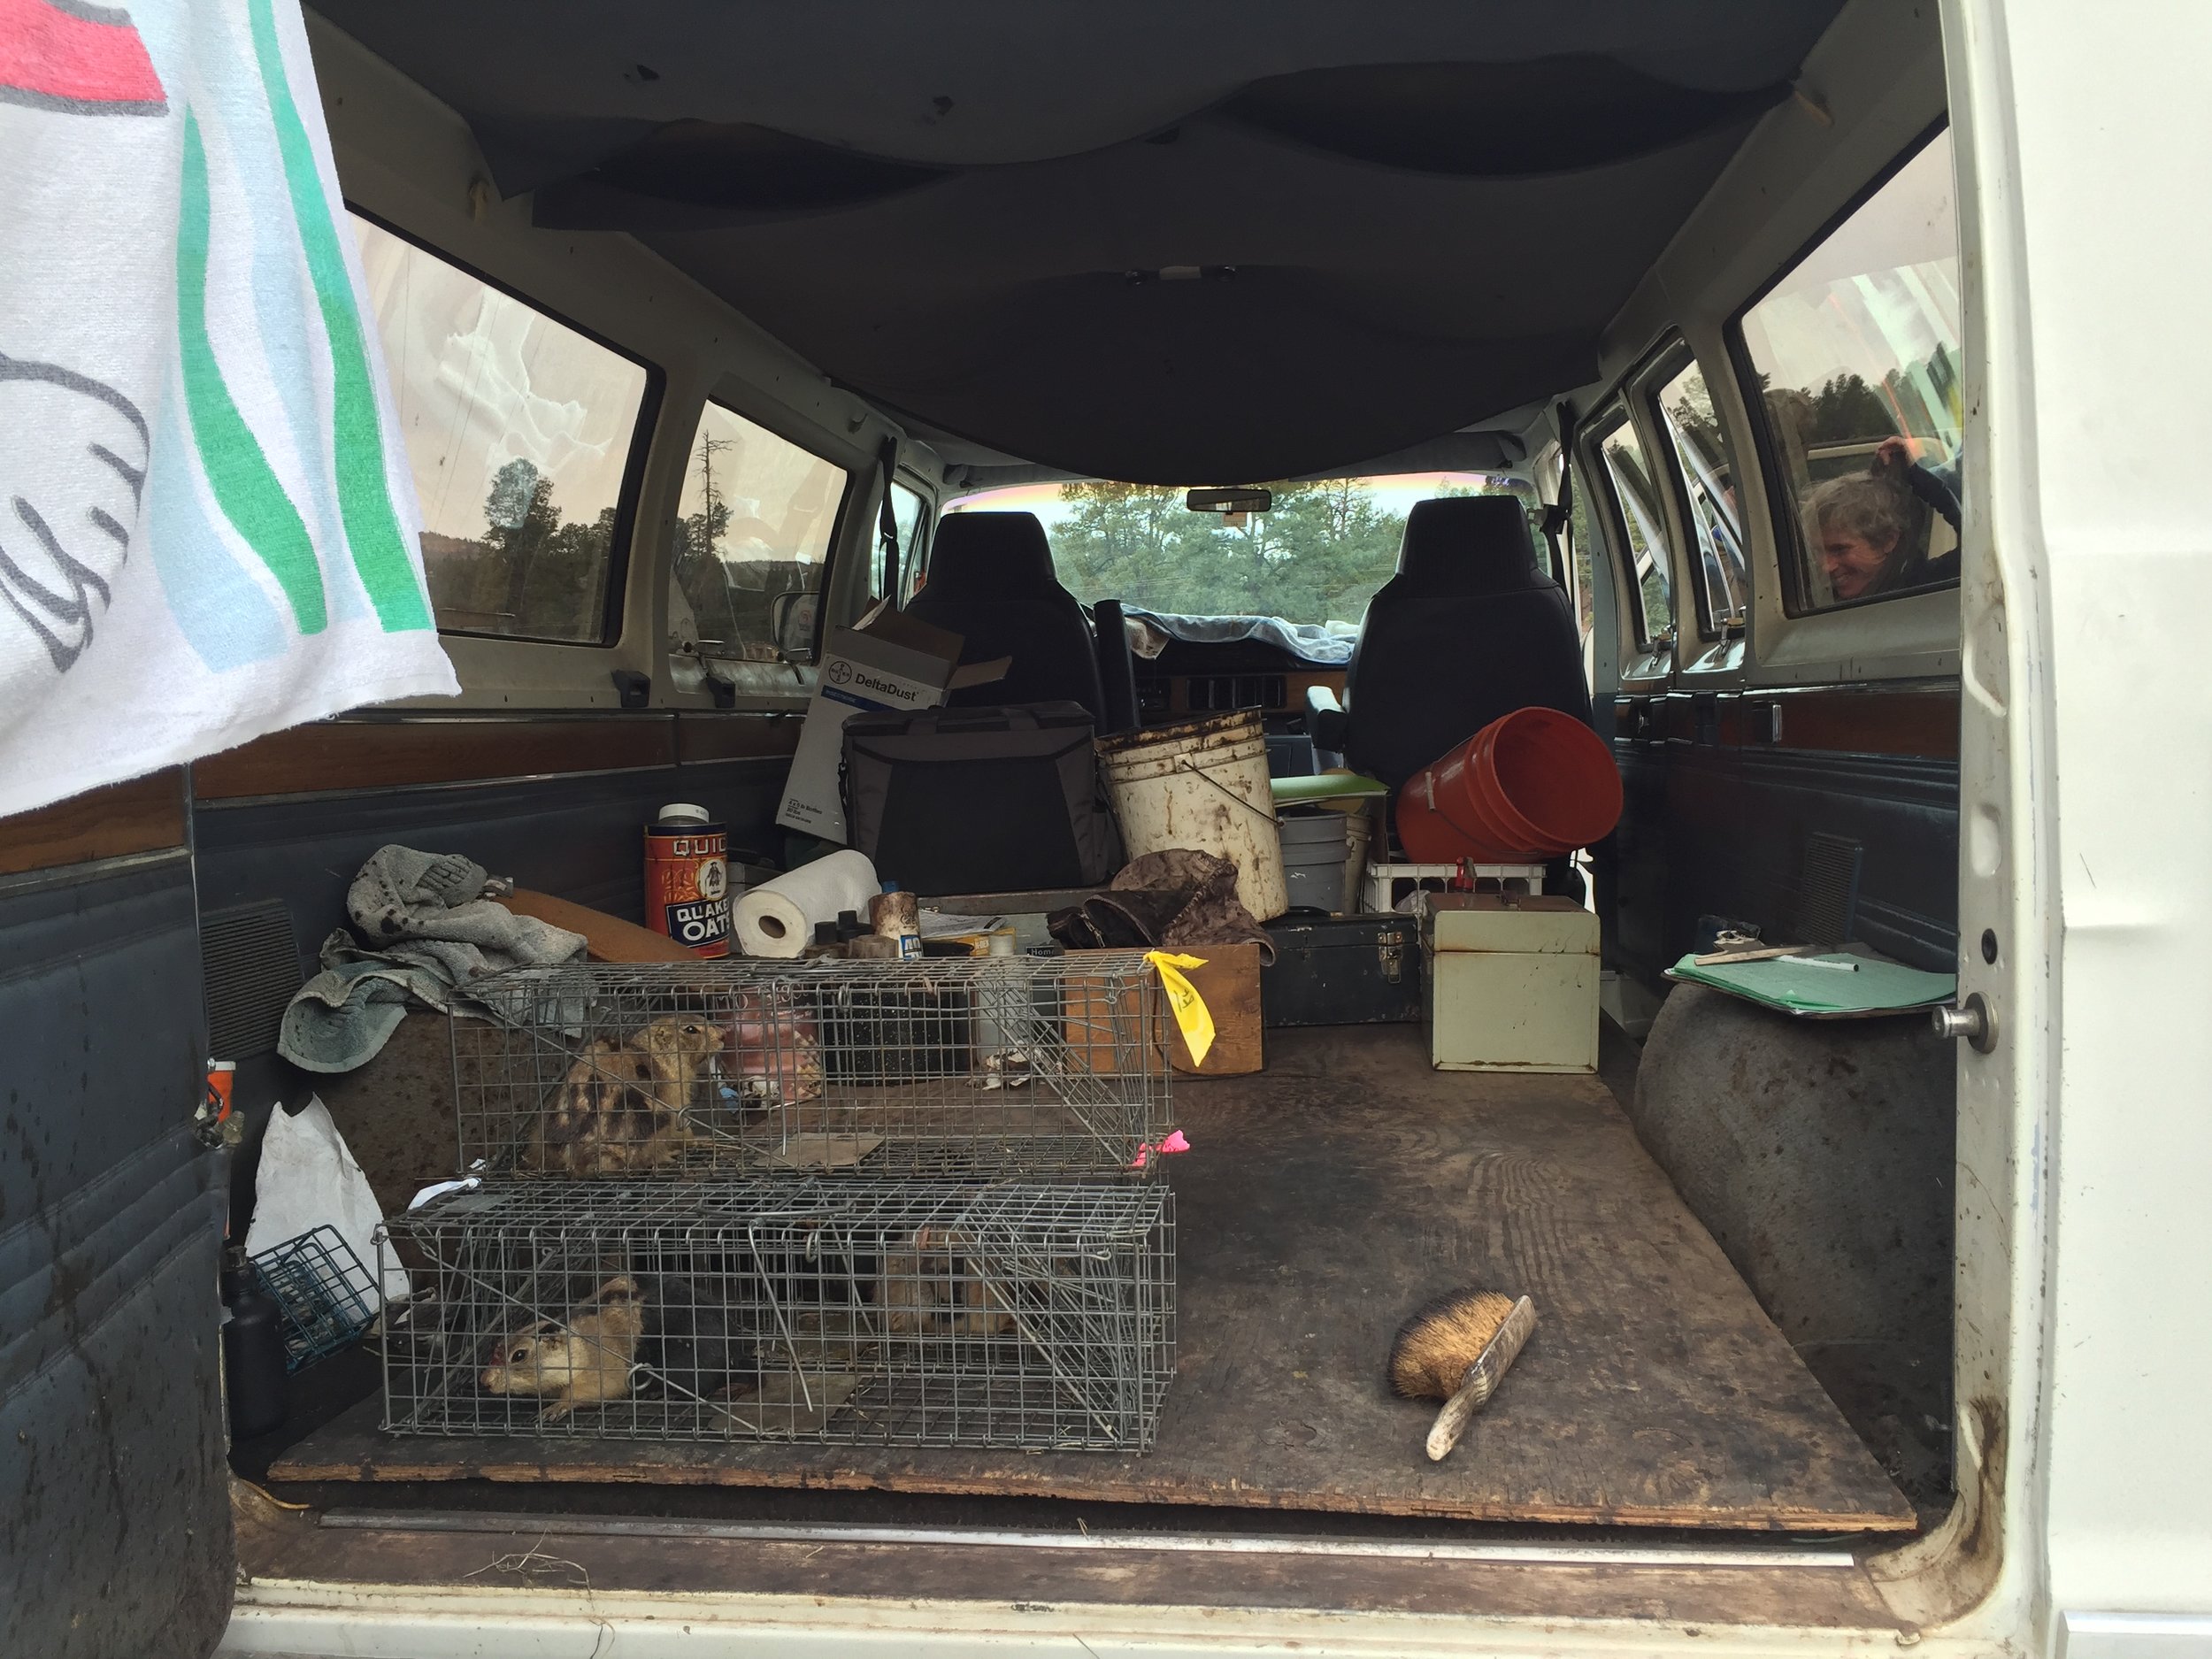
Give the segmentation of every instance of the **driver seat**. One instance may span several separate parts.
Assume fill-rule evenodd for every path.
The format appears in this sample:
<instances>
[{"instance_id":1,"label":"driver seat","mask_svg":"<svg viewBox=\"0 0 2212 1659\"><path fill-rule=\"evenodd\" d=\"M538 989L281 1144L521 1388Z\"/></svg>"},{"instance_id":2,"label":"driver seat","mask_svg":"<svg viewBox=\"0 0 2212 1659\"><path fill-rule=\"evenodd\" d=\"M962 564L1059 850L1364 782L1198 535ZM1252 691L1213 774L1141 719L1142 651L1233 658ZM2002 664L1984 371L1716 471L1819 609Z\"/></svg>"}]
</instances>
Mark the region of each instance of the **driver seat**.
<instances>
[{"instance_id":1,"label":"driver seat","mask_svg":"<svg viewBox=\"0 0 2212 1659\"><path fill-rule=\"evenodd\" d=\"M1077 599L1057 581L1044 527L1033 513L957 512L942 517L935 531L924 587L905 606L907 615L964 636L963 664L1010 656L1011 664L1002 680L955 691L946 700L951 707L1067 702L1079 703L1103 728L1105 702L1093 634Z\"/></svg>"},{"instance_id":2,"label":"driver seat","mask_svg":"<svg viewBox=\"0 0 2212 1659\"><path fill-rule=\"evenodd\" d=\"M1590 724L1592 714L1578 631L1569 597L1541 564L1525 512L1517 497L1493 495L1432 499L1415 503L1407 518L1396 572L1371 600L1347 676L1344 750L1348 764L1387 784L1394 795L1412 775L1503 715L1531 705L1552 708Z\"/></svg>"}]
</instances>

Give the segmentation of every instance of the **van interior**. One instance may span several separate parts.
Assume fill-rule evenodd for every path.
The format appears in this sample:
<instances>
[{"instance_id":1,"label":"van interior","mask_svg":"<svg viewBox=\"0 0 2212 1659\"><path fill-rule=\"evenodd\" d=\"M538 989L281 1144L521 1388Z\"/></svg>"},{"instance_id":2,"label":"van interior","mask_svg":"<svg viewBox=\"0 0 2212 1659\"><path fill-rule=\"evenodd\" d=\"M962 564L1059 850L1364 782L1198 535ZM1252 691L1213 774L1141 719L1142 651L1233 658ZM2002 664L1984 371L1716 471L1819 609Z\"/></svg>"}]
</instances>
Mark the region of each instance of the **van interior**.
<instances>
[{"instance_id":1,"label":"van interior","mask_svg":"<svg viewBox=\"0 0 2212 1659\"><path fill-rule=\"evenodd\" d=\"M1220 1578L1172 1594L1310 1607L1490 1605L1895 1628L1884 1563L1969 1547L1955 1371L1955 1050L1918 1008L1883 1018L1795 1018L1668 973L1737 932L1944 975L1958 964L1962 307L1955 169L1935 9L1909 0L1660 0L1635 8L1388 6L1252 13L1146 4L1036 12L318 1L308 30L422 514L425 569L461 698L357 710L0 828L0 869L19 886L81 863L69 951L120 950L160 902L169 971L204 984L208 1052L236 1062L232 1230L245 1228L270 1115L324 1101L388 1215L456 1167L452 1022L417 1006L365 1066L318 1075L278 1057L277 1026L378 848L459 853L532 890L641 922L641 831L668 802L698 803L727 833L733 873L762 880L815 850L776 817L831 631L900 611L1009 664L956 703L1081 703L1103 735L1256 710L1279 776L1349 766L1395 792L1500 712L1536 704L1589 724L1618 766L1618 826L1542 880L1597 921L1601 1042L1588 1071L1437 1070L1421 1019L1269 1026L1258 1071L1173 1079L1177 1356L1148 1450L1092 1451L387 1432L375 1340L296 1373L283 1426L231 1446L242 1574L456 1586L498 1539L555 1533L600 1586L749 1586L842 1594L999 1595L959 1536L1335 1540L1366 1555L1220 1558ZM1425 1301L1471 1283L1532 1297L1538 1333L1456 1456L1422 1455L1431 1408L1394 1397L1384 1375L1394 1332ZM1041 1600L1165 1598L1156 1572L1107 1574L1074 1556L1034 1564ZM1571 1565L1594 1545L1678 1548L1708 1566L1632 1587ZM1513 1584L1450 1567L1475 1544L1527 1547ZM101 1064L153 1065L152 1039Z\"/></svg>"}]
</instances>

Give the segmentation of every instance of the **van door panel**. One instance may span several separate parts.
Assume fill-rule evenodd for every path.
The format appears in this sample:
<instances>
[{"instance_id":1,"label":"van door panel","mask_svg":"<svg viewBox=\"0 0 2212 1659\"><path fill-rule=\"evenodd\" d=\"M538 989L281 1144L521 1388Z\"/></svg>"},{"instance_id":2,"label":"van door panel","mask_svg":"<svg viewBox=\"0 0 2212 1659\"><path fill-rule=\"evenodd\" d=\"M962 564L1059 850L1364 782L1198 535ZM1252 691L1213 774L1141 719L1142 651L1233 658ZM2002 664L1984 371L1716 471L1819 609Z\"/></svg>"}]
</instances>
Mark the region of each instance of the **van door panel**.
<instances>
[{"instance_id":1,"label":"van door panel","mask_svg":"<svg viewBox=\"0 0 2212 1659\"><path fill-rule=\"evenodd\" d=\"M1816 836L1856 849L1855 938L1912 965L1947 972L1956 949L1957 691L1955 683L1901 683L1617 698L1617 726L1638 720L1642 735L1615 741L1628 798L1617 839L1620 870L1611 912L1618 964L1652 982L1694 942L1696 920L1708 914L1759 925L1770 940L1795 941L1809 899L1809 858Z\"/></svg>"},{"instance_id":2,"label":"van door panel","mask_svg":"<svg viewBox=\"0 0 2212 1659\"><path fill-rule=\"evenodd\" d=\"M199 960L190 859L180 844L170 849L55 866L0 880L0 1039L9 1048L10 1090L0 1124L0 1652L30 1655L204 1655L228 1620L234 1555L218 1374L223 1160L200 1148L188 1126L204 1084ZM168 773L175 836L183 826L179 778ZM19 841L32 817L10 826Z\"/></svg>"}]
</instances>

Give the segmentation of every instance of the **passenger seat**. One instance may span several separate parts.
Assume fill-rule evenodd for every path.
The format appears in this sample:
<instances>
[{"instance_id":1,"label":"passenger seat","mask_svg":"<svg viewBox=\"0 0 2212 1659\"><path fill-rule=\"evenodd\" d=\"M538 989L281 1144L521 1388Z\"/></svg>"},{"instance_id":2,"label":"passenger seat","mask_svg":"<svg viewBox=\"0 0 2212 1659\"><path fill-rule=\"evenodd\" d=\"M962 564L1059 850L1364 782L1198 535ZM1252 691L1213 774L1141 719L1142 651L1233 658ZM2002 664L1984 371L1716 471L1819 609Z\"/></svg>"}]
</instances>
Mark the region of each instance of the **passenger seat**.
<instances>
[{"instance_id":1,"label":"passenger seat","mask_svg":"<svg viewBox=\"0 0 2212 1659\"><path fill-rule=\"evenodd\" d=\"M954 707L1072 701L1087 709L1103 731L1105 708L1094 636L1079 603L1056 580L1048 539L1037 516L1025 512L965 512L945 515L935 530L926 586L906 606L908 615L963 635L964 664L1010 655L1012 664L1003 680L952 693L948 701Z\"/></svg>"},{"instance_id":2,"label":"passenger seat","mask_svg":"<svg viewBox=\"0 0 2212 1659\"><path fill-rule=\"evenodd\" d=\"M1542 565L1525 510L1514 496L1493 495L1433 499L1417 503L1408 516L1395 574L1371 600L1348 672L1345 720L1316 728L1324 748L1341 748L1348 764L1397 790L1415 773L1499 717L1527 705L1546 706L1590 723L1591 707L1578 627L1569 597Z\"/></svg>"}]
</instances>

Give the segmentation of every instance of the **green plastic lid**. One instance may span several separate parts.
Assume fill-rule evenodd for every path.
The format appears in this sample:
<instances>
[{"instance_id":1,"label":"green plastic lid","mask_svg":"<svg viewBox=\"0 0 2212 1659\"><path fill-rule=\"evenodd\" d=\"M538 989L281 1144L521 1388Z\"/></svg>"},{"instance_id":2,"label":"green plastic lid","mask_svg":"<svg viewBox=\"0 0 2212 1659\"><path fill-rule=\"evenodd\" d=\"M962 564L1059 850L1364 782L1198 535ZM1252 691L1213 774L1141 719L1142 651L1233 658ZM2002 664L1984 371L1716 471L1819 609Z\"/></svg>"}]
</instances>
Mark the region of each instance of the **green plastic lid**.
<instances>
[{"instance_id":1,"label":"green plastic lid","mask_svg":"<svg viewBox=\"0 0 2212 1659\"><path fill-rule=\"evenodd\" d=\"M1387 786L1375 779L1348 772L1337 772L1313 775L1274 778L1271 780L1271 795L1277 805L1314 803L1335 800L1382 797L1388 794Z\"/></svg>"}]
</instances>

